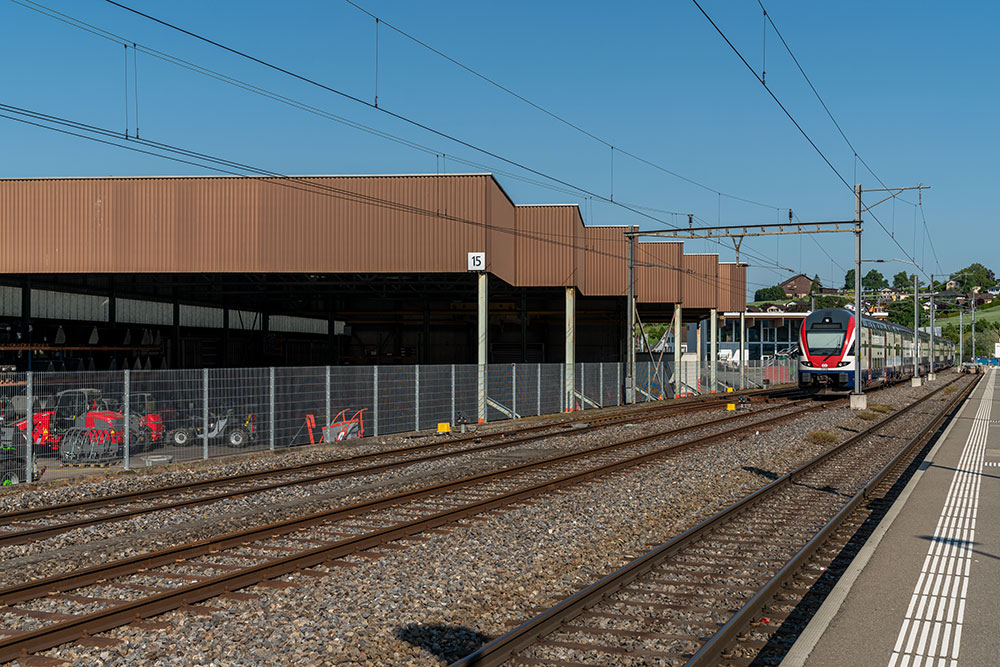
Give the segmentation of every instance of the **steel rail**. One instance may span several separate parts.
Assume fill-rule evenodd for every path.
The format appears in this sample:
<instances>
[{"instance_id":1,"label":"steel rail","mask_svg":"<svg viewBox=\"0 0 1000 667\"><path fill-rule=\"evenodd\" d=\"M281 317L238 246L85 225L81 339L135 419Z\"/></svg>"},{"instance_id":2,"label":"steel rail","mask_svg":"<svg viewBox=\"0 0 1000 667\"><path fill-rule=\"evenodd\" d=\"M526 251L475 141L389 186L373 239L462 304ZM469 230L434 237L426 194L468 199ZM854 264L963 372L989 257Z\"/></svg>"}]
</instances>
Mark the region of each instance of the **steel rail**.
<instances>
[{"instance_id":1,"label":"steel rail","mask_svg":"<svg viewBox=\"0 0 1000 667\"><path fill-rule=\"evenodd\" d=\"M712 443L748 430L789 420L807 412L824 409L827 404L814 404L799 410L702 436L626 459L606 464L440 512L262 563L134 601L23 633L0 639L0 661L15 659L21 655L44 650L75 639L209 598L397 539L402 538L560 488L641 464L702 444ZM251 541L284 535L299 529L402 503L543 467L551 464L592 456L597 449L583 453L573 453L493 473L487 473L379 499L254 528L26 583L0 590L0 604L10 605L78 588L241 545ZM712 428L710 423L690 426L604 446L599 449L607 451L664 438L697 428Z\"/></svg>"},{"instance_id":2,"label":"steel rail","mask_svg":"<svg viewBox=\"0 0 1000 667\"><path fill-rule=\"evenodd\" d=\"M752 396L773 391L769 389L718 395L677 403L627 411L618 411L610 415L558 420L507 431L469 435L465 437L386 450L337 459L299 464L190 482L116 494L98 498L84 499L39 507L0 513L0 526L36 518L51 518L53 515L138 501L178 492L184 492L283 474L287 474L399 455L404 455L429 449L455 446L487 439L505 439L504 446L534 441L554 434L530 435L522 438L513 436L560 428L577 423L591 423L586 429L576 429L574 434L638 420L651 420L712 409L727 398L735 396Z\"/></svg>"},{"instance_id":3,"label":"steel rail","mask_svg":"<svg viewBox=\"0 0 1000 667\"><path fill-rule=\"evenodd\" d=\"M23 529L15 532L0 533L0 547L30 543L79 528L108 523L157 512L210 504L228 499L260 493L280 488L309 485L340 478L371 474L427 462L511 447L529 442L565 435L567 431L557 431L501 441L460 450L441 452L424 456L311 476L306 478L292 479L246 488L239 488L209 495L158 504L151 506L67 521L56 524ZM717 407L710 404L706 406L699 405L679 412L646 414L608 424L598 424L572 430L573 435L611 427L623 423L638 423L663 419L682 414L704 411ZM804 401L795 401L761 409L749 414L757 414L796 405ZM97 500L83 501L93 507L108 507L125 503L100 504ZM60 512L51 511L41 515L47 519L70 510ZM363 455L357 458L384 458L388 456ZM150 497L147 492L136 492L143 497ZM727 418L706 423L718 423L734 417ZM452 443L436 443L437 446ZM424 445L420 447L432 447L436 445Z\"/></svg>"},{"instance_id":4,"label":"steel rail","mask_svg":"<svg viewBox=\"0 0 1000 667\"><path fill-rule=\"evenodd\" d=\"M574 594L514 629L488 643L476 651L452 663L449 667L492 667L501 664L530 646L542 637L556 631L563 625L591 607L643 576L669 558L704 537L714 528L729 521L738 514L756 505L758 501L792 482L807 470L813 469L833 456L846 450L912 410L944 389L942 387L849 439L843 443L822 453L790 472L764 486L665 543Z\"/></svg>"},{"instance_id":5,"label":"steel rail","mask_svg":"<svg viewBox=\"0 0 1000 667\"><path fill-rule=\"evenodd\" d=\"M770 603L781 589L813 554L820 549L829 537L869 496L870 492L881 484L894 468L917 447L926 442L932 435L940 430L942 424L959 409L984 376L979 376L956 395L948 405L903 446L891 460L884 465L812 539L794 556L713 636L699 650L687 663L688 667L707 667L717 664L723 653L750 623L752 619ZM801 471L794 471L791 475L793 480ZM950 384L936 391L941 391Z\"/></svg>"}]
</instances>

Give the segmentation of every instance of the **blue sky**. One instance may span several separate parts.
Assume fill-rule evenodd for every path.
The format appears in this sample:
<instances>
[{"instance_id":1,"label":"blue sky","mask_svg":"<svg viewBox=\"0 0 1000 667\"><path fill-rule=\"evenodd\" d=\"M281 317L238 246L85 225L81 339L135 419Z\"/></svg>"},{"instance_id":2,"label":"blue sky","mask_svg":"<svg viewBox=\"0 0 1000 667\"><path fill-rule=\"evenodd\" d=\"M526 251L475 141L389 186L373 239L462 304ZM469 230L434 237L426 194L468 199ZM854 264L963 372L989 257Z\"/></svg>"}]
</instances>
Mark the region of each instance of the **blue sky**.
<instances>
[{"instance_id":1,"label":"blue sky","mask_svg":"<svg viewBox=\"0 0 1000 667\"><path fill-rule=\"evenodd\" d=\"M440 2L358 1L364 8L613 144L710 187L707 191L618 154L614 162L614 199L654 209L694 214L708 223L759 223L783 220L790 206L800 220L839 220L853 217L853 195L814 151L690 0L635 3ZM888 186L928 183L922 213L906 202L881 204L874 212L896 240L930 272L939 269L923 226L924 215L942 271L952 271L978 260L994 269L997 221L991 198L997 179L999 51L992 46L1000 12L998 3L964 3L960 9L929 2L806 3L775 0L764 5L858 152ZM137 60L139 121L142 136L288 174L481 172L460 159L534 179L538 177L348 100L263 68L96 0L48 0L44 5L137 42L428 147L429 154L275 102L140 53ZM379 32L379 105L607 198L611 192L611 151L384 27ZM132 6L369 101L375 96L375 21L345 2L129 1ZM5 0L0 2L0 101L125 132L124 48ZM761 10L755 1L705 0L702 4L758 72L765 56L768 84L849 183L879 184L855 159L769 27L765 39ZM0 176L150 175L206 172L0 119ZM748 239L751 287L773 284L792 273L759 267L771 262L839 285L854 256L849 235ZM499 174L498 178L517 203L581 203L587 224L638 224L651 229L663 226L616 206ZM865 236L865 257L903 257L903 252L869 216ZM717 252L731 262L733 251L701 241L687 243L688 252ZM767 204L769 208L717 196L716 190ZM686 217L651 212L664 221L686 224ZM883 264L877 268L889 275L910 266Z\"/></svg>"}]
</instances>

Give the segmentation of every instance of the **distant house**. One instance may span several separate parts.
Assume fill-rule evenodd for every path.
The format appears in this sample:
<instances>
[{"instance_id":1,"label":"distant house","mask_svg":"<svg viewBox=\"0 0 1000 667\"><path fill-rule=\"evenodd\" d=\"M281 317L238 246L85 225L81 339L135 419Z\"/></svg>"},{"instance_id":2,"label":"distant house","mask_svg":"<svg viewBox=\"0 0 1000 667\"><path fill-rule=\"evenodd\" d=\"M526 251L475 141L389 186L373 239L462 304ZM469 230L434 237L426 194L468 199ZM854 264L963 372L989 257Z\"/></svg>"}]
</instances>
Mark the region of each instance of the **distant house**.
<instances>
[{"instance_id":1,"label":"distant house","mask_svg":"<svg viewBox=\"0 0 1000 667\"><path fill-rule=\"evenodd\" d=\"M952 279L945 283L946 290L953 291L958 287L959 283Z\"/></svg>"},{"instance_id":2,"label":"distant house","mask_svg":"<svg viewBox=\"0 0 1000 667\"><path fill-rule=\"evenodd\" d=\"M785 312L783 308L776 304L767 304L763 312L772 313L781 313Z\"/></svg>"},{"instance_id":3,"label":"distant house","mask_svg":"<svg viewBox=\"0 0 1000 667\"><path fill-rule=\"evenodd\" d=\"M809 295L812 285L812 280L804 274L799 274L779 284L784 291L786 296L793 298L801 298Z\"/></svg>"},{"instance_id":4,"label":"distant house","mask_svg":"<svg viewBox=\"0 0 1000 667\"><path fill-rule=\"evenodd\" d=\"M838 295L841 291L836 288L820 287L820 295Z\"/></svg>"},{"instance_id":5,"label":"distant house","mask_svg":"<svg viewBox=\"0 0 1000 667\"><path fill-rule=\"evenodd\" d=\"M880 298L883 302L886 301L896 301L898 297L897 292L892 288L887 286L882 288L879 292Z\"/></svg>"},{"instance_id":6,"label":"distant house","mask_svg":"<svg viewBox=\"0 0 1000 667\"><path fill-rule=\"evenodd\" d=\"M988 288L987 287L987 292L995 297L996 296L1000 295L1000 285L995 285Z\"/></svg>"}]
</instances>

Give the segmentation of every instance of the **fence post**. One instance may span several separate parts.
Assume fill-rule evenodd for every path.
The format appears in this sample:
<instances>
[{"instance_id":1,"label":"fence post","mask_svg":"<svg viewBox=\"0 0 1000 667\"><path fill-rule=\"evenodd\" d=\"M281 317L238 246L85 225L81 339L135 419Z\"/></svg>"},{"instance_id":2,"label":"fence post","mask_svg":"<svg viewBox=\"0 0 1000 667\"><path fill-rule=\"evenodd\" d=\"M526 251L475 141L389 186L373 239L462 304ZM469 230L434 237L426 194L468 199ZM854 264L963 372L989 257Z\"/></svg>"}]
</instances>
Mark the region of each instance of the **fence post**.
<instances>
[{"instance_id":1,"label":"fence post","mask_svg":"<svg viewBox=\"0 0 1000 667\"><path fill-rule=\"evenodd\" d=\"M415 418L414 430L419 432L420 428L420 376L419 365L415 365Z\"/></svg>"},{"instance_id":2,"label":"fence post","mask_svg":"<svg viewBox=\"0 0 1000 667\"><path fill-rule=\"evenodd\" d=\"M454 426L456 419L456 373L455 364L451 364L451 425Z\"/></svg>"},{"instance_id":3,"label":"fence post","mask_svg":"<svg viewBox=\"0 0 1000 667\"><path fill-rule=\"evenodd\" d=\"M579 366L579 371L581 390L580 394L582 398L580 409L585 410L587 409L587 397L585 389L585 375L586 363L581 363ZM571 395L571 400L575 407L575 386Z\"/></svg>"},{"instance_id":4,"label":"fence post","mask_svg":"<svg viewBox=\"0 0 1000 667\"><path fill-rule=\"evenodd\" d=\"M124 390L123 394L124 420L124 469L128 470L130 467L130 443L131 439L130 410L130 371L127 367L124 371Z\"/></svg>"},{"instance_id":5,"label":"fence post","mask_svg":"<svg viewBox=\"0 0 1000 667\"><path fill-rule=\"evenodd\" d=\"M207 459L209 456L208 433L209 429L209 395L208 370L206 367L203 371L203 458Z\"/></svg>"},{"instance_id":6,"label":"fence post","mask_svg":"<svg viewBox=\"0 0 1000 667\"><path fill-rule=\"evenodd\" d=\"M536 415L541 415L541 380L542 366L540 362L536 364L537 369L536 376Z\"/></svg>"},{"instance_id":7,"label":"fence post","mask_svg":"<svg viewBox=\"0 0 1000 667\"><path fill-rule=\"evenodd\" d=\"M269 367L269 430L270 450L275 450L275 367Z\"/></svg>"},{"instance_id":8,"label":"fence post","mask_svg":"<svg viewBox=\"0 0 1000 667\"><path fill-rule=\"evenodd\" d=\"M331 371L330 366L325 366L325 426L329 426L332 420L331 409ZM321 433L326 433L326 430L321 430Z\"/></svg>"},{"instance_id":9,"label":"fence post","mask_svg":"<svg viewBox=\"0 0 1000 667\"><path fill-rule=\"evenodd\" d=\"M604 362L599 362L600 373L599 374L599 399L598 403L603 409L604 405Z\"/></svg>"},{"instance_id":10,"label":"fence post","mask_svg":"<svg viewBox=\"0 0 1000 667\"><path fill-rule=\"evenodd\" d=\"M28 371L26 375L26 443L25 478L25 483L33 483L34 475L33 413L33 371Z\"/></svg>"},{"instance_id":11,"label":"fence post","mask_svg":"<svg viewBox=\"0 0 1000 667\"><path fill-rule=\"evenodd\" d=\"M517 418L517 364L512 364L512 408L511 406L512 420Z\"/></svg>"},{"instance_id":12,"label":"fence post","mask_svg":"<svg viewBox=\"0 0 1000 667\"><path fill-rule=\"evenodd\" d=\"M566 405L565 376L565 364L560 364L560 412L566 412Z\"/></svg>"},{"instance_id":13,"label":"fence post","mask_svg":"<svg viewBox=\"0 0 1000 667\"><path fill-rule=\"evenodd\" d=\"M378 409L379 405L378 376L378 366L373 366L373 432L376 437L379 435L379 423L378 419L379 413Z\"/></svg>"},{"instance_id":14,"label":"fence post","mask_svg":"<svg viewBox=\"0 0 1000 667\"><path fill-rule=\"evenodd\" d=\"M622 387L621 378L621 370L622 364L617 362L616 367L616 395L615 399L616 403L616 406L621 405L625 402L621 399L621 391Z\"/></svg>"}]
</instances>

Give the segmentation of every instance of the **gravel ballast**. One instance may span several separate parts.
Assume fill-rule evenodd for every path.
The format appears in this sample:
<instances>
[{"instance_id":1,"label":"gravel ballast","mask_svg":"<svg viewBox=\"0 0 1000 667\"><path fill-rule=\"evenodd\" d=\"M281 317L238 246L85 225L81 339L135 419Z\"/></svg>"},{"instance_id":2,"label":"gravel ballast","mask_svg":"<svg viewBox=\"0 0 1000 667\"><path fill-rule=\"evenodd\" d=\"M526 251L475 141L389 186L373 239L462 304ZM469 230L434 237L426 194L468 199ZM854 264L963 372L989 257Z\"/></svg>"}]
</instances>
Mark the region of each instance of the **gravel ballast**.
<instances>
[{"instance_id":1,"label":"gravel ballast","mask_svg":"<svg viewBox=\"0 0 1000 667\"><path fill-rule=\"evenodd\" d=\"M300 573L285 577L291 587L256 586L241 591L258 597L252 599L216 598L201 604L206 613L172 612L154 619L167 625L163 630L126 626L101 635L122 640L108 649L68 645L42 653L79 664L257 664L426 665L445 664L622 564L623 557L635 556L672 537L831 446L809 443L806 436L819 430L835 434L839 443L870 424L845 408L828 408L741 439L725 440L569 488L409 539L342 559L339 564L312 568L330 574L323 578ZM873 394L871 400L895 410L955 376L942 372L936 381L920 388L896 387ZM102 591L110 599L121 599L124 591L106 585ZM36 609L70 614L68 605ZM346 495L336 498L339 505L353 490L340 488ZM219 507L219 512L236 513L236 507ZM251 521L260 522L261 513L250 513ZM204 521L220 523L219 514Z\"/></svg>"}]
</instances>

